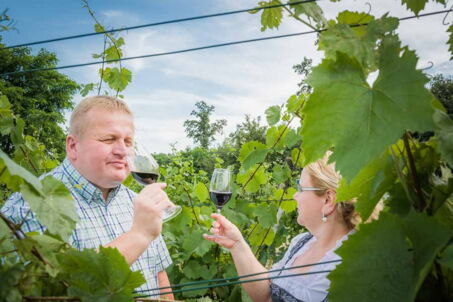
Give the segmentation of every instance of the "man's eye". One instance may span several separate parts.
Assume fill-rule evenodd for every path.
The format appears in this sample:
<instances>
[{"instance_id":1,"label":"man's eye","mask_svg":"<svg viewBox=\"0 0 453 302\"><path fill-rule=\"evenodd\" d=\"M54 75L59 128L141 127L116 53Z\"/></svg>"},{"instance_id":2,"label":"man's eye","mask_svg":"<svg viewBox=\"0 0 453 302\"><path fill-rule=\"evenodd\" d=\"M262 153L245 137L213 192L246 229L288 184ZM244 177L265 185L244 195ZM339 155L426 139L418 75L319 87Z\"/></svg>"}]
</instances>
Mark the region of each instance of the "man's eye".
<instances>
[{"instance_id":1,"label":"man's eye","mask_svg":"<svg viewBox=\"0 0 453 302\"><path fill-rule=\"evenodd\" d=\"M114 139L112 138L109 138L101 140L103 142L109 143L114 141Z\"/></svg>"}]
</instances>

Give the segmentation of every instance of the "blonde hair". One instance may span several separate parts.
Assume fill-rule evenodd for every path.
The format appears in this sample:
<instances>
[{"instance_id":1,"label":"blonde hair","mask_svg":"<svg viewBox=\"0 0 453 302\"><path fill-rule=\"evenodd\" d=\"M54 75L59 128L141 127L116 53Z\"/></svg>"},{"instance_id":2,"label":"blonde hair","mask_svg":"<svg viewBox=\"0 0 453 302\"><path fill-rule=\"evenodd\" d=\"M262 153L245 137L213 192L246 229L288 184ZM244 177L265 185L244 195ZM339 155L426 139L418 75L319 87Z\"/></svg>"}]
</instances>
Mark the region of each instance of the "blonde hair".
<instances>
[{"instance_id":1,"label":"blonde hair","mask_svg":"<svg viewBox=\"0 0 453 302\"><path fill-rule=\"evenodd\" d=\"M84 99L77 105L72 113L70 118L70 122L69 133L76 135L82 135L87 127L87 123L83 121L84 117L90 110L94 108L98 108L105 109L109 111L118 111L126 113L132 116L132 112L125 102L115 97L103 95L95 96L88 97Z\"/></svg>"},{"instance_id":2,"label":"blonde hair","mask_svg":"<svg viewBox=\"0 0 453 302\"><path fill-rule=\"evenodd\" d=\"M330 189L336 191L339 186L341 176L335 169L335 163L328 163L329 158L332 153L333 152L329 151L324 156L324 157L304 167L310 176L314 187L324 189L321 191L313 191L319 196L325 194L325 190ZM348 229L353 229L360 222L360 218L358 214L355 210L355 205L356 199L337 202L336 211L342 218Z\"/></svg>"}]
</instances>

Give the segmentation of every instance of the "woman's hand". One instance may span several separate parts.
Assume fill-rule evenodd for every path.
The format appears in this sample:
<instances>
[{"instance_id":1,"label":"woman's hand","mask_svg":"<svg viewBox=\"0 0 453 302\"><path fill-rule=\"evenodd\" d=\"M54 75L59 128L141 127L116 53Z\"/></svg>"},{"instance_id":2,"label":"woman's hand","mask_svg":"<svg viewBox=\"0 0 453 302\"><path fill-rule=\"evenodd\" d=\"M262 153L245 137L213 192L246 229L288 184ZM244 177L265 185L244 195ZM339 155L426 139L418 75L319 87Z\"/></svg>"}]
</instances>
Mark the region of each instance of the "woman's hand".
<instances>
[{"instance_id":1,"label":"woman's hand","mask_svg":"<svg viewBox=\"0 0 453 302\"><path fill-rule=\"evenodd\" d=\"M210 230L213 235L204 234L203 237L207 240L214 242L230 250L243 244L245 241L241 233L237 227L231 222L223 216L215 213L210 216L216 220Z\"/></svg>"}]
</instances>

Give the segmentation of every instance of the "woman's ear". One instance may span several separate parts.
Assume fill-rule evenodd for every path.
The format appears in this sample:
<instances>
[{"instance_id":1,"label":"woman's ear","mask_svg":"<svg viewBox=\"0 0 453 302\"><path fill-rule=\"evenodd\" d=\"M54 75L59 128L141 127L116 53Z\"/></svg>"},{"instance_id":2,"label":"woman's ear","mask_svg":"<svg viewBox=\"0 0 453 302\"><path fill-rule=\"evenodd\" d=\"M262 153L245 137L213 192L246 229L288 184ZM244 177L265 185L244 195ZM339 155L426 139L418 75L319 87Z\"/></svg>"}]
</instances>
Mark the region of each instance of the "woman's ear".
<instances>
[{"instance_id":1,"label":"woman's ear","mask_svg":"<svg viewBox=\"0 0 453 302\"><path fill-rule=\"evenodd\" d=\"M325 215L329 215L335 211L336 203L336 193L334 190L328 189L326 192L324 206L324 211Z\"/></svg>"}]
</instances>

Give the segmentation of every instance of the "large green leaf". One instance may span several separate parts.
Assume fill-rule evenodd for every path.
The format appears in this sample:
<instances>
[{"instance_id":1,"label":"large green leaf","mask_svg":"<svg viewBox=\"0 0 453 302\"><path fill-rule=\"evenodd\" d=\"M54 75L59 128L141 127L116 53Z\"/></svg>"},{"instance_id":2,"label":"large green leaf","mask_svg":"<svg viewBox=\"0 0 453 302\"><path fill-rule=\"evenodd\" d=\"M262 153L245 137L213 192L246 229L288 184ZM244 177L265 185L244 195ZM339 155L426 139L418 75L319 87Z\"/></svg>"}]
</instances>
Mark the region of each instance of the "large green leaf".
<instances>
[{"instance_id":1,"label":"large green leaf","mask_svg":"<svg viewBox=\"0 0 453 302\"><path fill-rule=\"evenodd\" d=\"M265 149L261 150L255 150L250 153L244 161L241 167L242 170L245 171L249 170L250 168L256 164L263 162L265 159L270 150L268 149Z\"/></svg>"},{"instance_id":2,"label":"large green leaf","mask_svg":"<svg viewBox=\"0 0 453 302\"><path fill-rule=\"evenodd\" d=\"M399 302L412 301L412 276L414 271L412 255L404 233L401 221L395 216L382 212L380 219L369 224L362 225L358 232L350 236L346 242L337 250L337 254L341 256L343 260L328 277L332 282L329 291L329 301L354 301Z\"/></svg>"},{"instance_id":3,"label":"large green leaf","mask_svg":"<svg viewBox=\"0 0 453 302\"><path fill-rule=\"evenodd\" d=\"M65 185L51 176L47 176L42 181L43 186L41 195L28 185L21 185L21 193L30 206L30 208L36 215L40 223L44 225L50 233L59 235L65 240L69 238L73 231L78 220L78 216L76 210L74 200Z\"/></svg>"},{"instance_id":4,"label":"large green leaf","mask_svg":"<svg viewBox=\"0 0 453 302\"><path fill-rule=\"evenodd\" d=\"M453 270L453 244L449 244L446 249L443 251L439 260L439 263L444 266L451 270Z\"/></svg>"},{"instance_id":5,"label":"large green leaf","mask_svg":"<svg viewBox=\"0 0 453 302\"><path fill-rule=\"evenodd\" d=\"M435 257L440 250L444 247L452 235L445 227L440 224L433 218L419 213L411 212L404 221L404 228L407 235L412 244L412 246L414 253L414 269L415 273L414 277L415 289L413 293L413 299L415 299L415 295L430 270Z\"/></svg>"},{"instance_id":6,"label":"large green leaf","mask_svg":"<svg viewBox=\"0 0 453 302\"><path fill-rule=\"evenodd\" d=\"M0 180L7 185L8 189L12 191L19 191L21 185L26 183L33 187L36 191L42 193L42 185L38 178L28 171L10 159L4 152L0 150Z\"/></svg>"},{"instance_id":7,"label":"large green leaf","mask_svg":"<svg viewBox=\"0 0 453 302\"><path fill-rule=\"evenodd\" d=\"M314 92L304 107L305 118L302 131L305 158L310 162L320 158L332 146L336 146L330 160L336 162L336 167L347 180L351 181L363 167L383 152L386 147L396 142L403 134L407 130L424 132L433 128L431 100L432 96L423 85L428 81L426 76L416 69L417 58L413 52L405 49L400 57L400 43L394 36L384 39L380 48L379 75L371 88L367 82L363 69L357 61L339 52L336 61L326 59L314 69L308 81L314 88Z\"/></svg>"},{"instance_id":8,"label":"large green leaf","mask_svg":"<svg viewBox=\"0 0 453 302\"><path fill-rule=\"evenodd\" d=\"M24 270L24 266L20 264L16 264L11 266L7 265L0 265L0 300L7 302L19 302L23 301L21 294L18 287L20 280Z\"/></svg>"},{"instance_id":9,"label":"large green leaf","mask_svg":"<svg viewBox=\"0 0 453 302\"><path fill-rule=\"evenodd\" d=\"M378 202L395 181L397 177L394 171L393 162L390 156L386 151L384 154L376 158L360 171L358 175L348 184L343 178L337 191L337 201L345 201L350 200L353 198L358 198L356 205L356 211L360 213L361 218L366 221L372 212Z\"/></svg>"},{"instance_id":10,"label":"large green leaf","mask_svg":"<svg viewBox=\"0 0 453 302\"><path fill-rule=\"evenodd\" d=\"M453 168L453 120L445 113L439 110L435 110L433 117L435 124L435 131L437 135L439 143L439 150L441 154L443 159Z\"/></svg>"},{"instance_id":11,"label":"large green leaf","mask_svg":"<svg viewBox=\"0 0 453 302\"><path fill-rule=\"evenodd\" d=\"M122 67L121 69L115 67L113 68L105 68L104 73L104 81L108 84L110 88L115 90L118 91L123 91L131 81L132 77L132 73L126 68Z\"/></svg>"},{"instance_id":12,"label":"large green leaf","mask_svg":"<svg viewBox=\"0 0 453 302\"><path fill-rule=\"evenodd\" d=\"M133 296L132 291L137 287L143 284L145 280L141 273L137 271L131 271L125 259L116 248L105 248L100 246L98 251L91 249L86 249L82 251L71 250L64 254L60 254L57 256L68 279L66 280L69 284L69 295L81 298L81 302L110 301L132 301Z\"/></svg>"},{"instance_id":13,"label":"large green leaf","mask_svg":"<svg viewBox=\"0 0 453 302\"><path fill-rule=\"evenodd\" d=\"M319 49L325 51L326 58L335 60L338 52L344 53L351 57L356 59L361 65L367 69L374 69L377 62L376 41L380 38L382 38L385 33L390 32L397 28L399 21L395 18L390 18L385 16L380 19L376 20L369 15L356 13L346 11L339 14L338 19L339 24L333 24L325 31L320 34L319 44ZM356 24L359 23L367 23L367 26L363 26L351 28L348 24Z\"/></svg>"}]
</instances>

